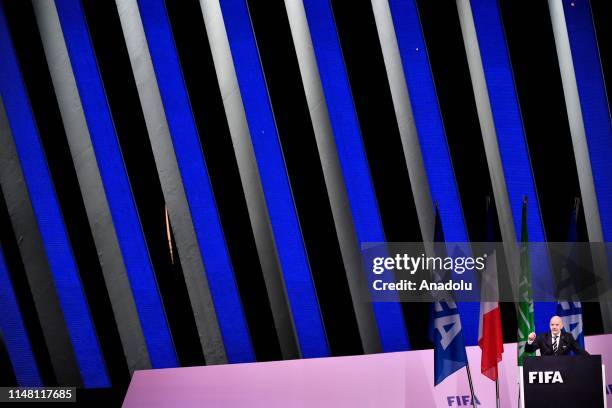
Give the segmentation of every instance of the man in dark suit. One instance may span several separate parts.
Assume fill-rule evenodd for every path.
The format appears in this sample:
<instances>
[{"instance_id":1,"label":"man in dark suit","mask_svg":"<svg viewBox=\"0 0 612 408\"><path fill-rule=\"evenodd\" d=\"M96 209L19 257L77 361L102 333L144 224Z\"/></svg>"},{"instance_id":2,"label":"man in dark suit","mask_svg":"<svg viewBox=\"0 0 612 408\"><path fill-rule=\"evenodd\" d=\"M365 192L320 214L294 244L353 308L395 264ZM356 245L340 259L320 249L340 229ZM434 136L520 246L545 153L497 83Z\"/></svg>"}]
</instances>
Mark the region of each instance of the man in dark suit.
<instances>
[{"instance_id":1,"label":"man in dark suit","mask_svg":"<svg viewBox=\"0 0 612 408\"><path fill-rule=\"evenodd\" d=\"M562 332L563 325L562 320L559 316L553 316L550 321L550 331L542 334L536 337L535 333L529 334L527 343L525 346L525 351L531 353L539 349L542 356L552 356L567 355L572 351L578 355L589 355L577 342L574 338L571 333Z\"/></svg>"}]
</instances>

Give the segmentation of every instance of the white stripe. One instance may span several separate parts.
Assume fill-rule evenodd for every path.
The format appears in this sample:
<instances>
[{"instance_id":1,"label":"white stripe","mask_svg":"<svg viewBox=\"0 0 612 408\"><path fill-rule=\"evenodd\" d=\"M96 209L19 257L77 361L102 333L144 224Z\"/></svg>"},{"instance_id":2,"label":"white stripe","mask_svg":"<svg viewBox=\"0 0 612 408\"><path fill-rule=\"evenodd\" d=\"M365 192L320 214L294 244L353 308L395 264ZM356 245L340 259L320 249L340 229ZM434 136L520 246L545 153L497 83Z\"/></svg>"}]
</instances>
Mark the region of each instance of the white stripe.
<instances>
[{"instance_id":1,"label":"white stripe","mask_svg":"<svg viewBox=\"0 0 612 408\"><path fill-rule=\"evenodd\" d=\"M577 83L562 0L549 0L548 2L559 64L574 153L588 233L590 242L604 242L600 216L593 177ZM598 288L609 288L608 281L609 277L605 252L593 249L593 261L595 270L602 279ZM612 332L612 295L608 294L601 295L599 300L605 332ZM606 293L605 289L599 293Z\"/></svg>"},{"instance_id":2,"label":"white stripe","mask_svg":"<svg viewBox=\"0 0 612 408\"><path fill-rule=\"evenodd\" d=\"M456 0L463 39L478 115L495 201L508 267L511 276L519 276L520 272L519 256L516 245L517 239L511 207L506 187L505 175L503 169L487 86L474 22L471 7L469 0ZM516 295L518 290L515 280L510 279L512 293Z\"/></svg>"},{"instance_id":3,"label":"white stripe","mask_svg":"<svg viewBox=\"0 0 612 408\"><path fill-rule=\"evenodd\" d=\"M229 127L239 172L259 258L269 299L283 359L299 358L299 350L293 320L284 286L284 281L280 267L263 190L243 104L219 1L215 0L200 0L200 3L217 78Z\"/></svg>"},{"instance_id":4,"label":"white stripe","mask_svg":"<svg viewBox=\"0 0 612 408\"><path fill-rule=\"evenodd\" d=\"M150 368L151 364L135 303L103 185L80 98L55 4L50 0L33 1L34 10L44 50L76 174L92 234L96 248L124 352L130 374L136 370Z\"/></svg>"},{"instance_id":5,"label":"white stripe","mask_svg":"<svg viewBox=\"0 0 612 408\"><path fill-rule=\"evenodd\" d=\"M146 125L164 198L171 223L190 300L201 346L207 363L214 364L228 363L201 255L174 150L144 30L136 0L116 0L118 11L132 69L136 83Z\"/></svg>"},{"instance_id":6,"label":"white stripe","mask_svg":"<svg viewBox=\"0 0 612 408\"><path fill-rule=\"evenodd\" d=\"M372 0L372 5L390 89L396 117L398 124L405 159L408 170L423 242L432 242L433 238L435 219L434 208L425 169L419 140L415 125L407 86L405 78L392 17L388 0ZM429 253L434 248L429 248Z\"/></svg>"},{"instance_id":7,"label":"white stripe","mask_svg":"<svg viewBox=\"0 0 612 408\"><path fill-rule=\"evenodd\" d=\"M346 191L344 180L338 156L318 69L308 24L302 0L285 0L285 4L301 76L305 92L311 120L313 125L318 152L321 159L325 184L328 192L333 218L343 260L361 340L365 354L382 352L377 325L371 303L361 301L362 293L369 293L362 267L362 259L359 244L356 235Z\"/></svg>"}]
</instances>

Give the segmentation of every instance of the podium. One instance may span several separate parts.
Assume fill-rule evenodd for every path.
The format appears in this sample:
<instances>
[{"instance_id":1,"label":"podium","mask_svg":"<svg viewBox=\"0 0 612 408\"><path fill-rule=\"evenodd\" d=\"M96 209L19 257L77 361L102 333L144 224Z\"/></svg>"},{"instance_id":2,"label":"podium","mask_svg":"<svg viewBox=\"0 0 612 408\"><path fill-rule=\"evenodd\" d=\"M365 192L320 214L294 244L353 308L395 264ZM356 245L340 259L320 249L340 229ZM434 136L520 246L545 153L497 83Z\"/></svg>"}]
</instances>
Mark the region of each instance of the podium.
<instances>
[{"instance_id":1,"label":"podium","mask_svg":"<svg viewBox=\"0 0 612 408\"><path fill-rule=\"evenodd\" d=\"M520 367L520 408L538 408L553 407L557 408L572 407L606 408L605 372L601 362L601 355L591 356L555 356L529 357L525 359L523 367Z\"/></svg>"}]
</instances>

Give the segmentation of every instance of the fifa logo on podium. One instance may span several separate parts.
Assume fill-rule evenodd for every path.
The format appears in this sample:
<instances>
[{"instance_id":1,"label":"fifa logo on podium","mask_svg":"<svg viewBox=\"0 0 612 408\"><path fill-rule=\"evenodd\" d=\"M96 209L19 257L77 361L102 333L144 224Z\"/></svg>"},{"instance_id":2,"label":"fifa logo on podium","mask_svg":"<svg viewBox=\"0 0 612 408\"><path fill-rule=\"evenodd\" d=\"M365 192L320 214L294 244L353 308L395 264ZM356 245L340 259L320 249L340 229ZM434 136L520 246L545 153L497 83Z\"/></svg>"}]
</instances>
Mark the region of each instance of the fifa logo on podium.
<instances>
[{"instance_id":1,"label":"fifa logo on podium","mask_svg":"<svg viewBox=\"0 0 612 408\"><path fill-rule=\"evenodd\" d=\"M538 383L542 384L542 383L546 384L551 383L563 383L563 379L559 371L533 371L528 373L529 375L529 383Z\"/></svg>"}]
</instances>

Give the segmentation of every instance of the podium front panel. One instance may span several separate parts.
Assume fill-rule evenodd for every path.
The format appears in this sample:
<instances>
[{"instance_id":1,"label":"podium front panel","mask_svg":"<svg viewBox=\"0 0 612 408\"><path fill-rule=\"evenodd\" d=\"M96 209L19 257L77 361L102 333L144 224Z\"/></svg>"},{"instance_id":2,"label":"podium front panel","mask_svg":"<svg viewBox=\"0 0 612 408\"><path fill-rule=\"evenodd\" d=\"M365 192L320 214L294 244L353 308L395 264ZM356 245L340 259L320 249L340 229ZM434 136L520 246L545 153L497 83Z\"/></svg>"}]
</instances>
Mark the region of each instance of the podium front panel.
<instances>
[{"instance_id":1,"label":"podium front panel","mask_svg":"<svg viewBox=\"0 0 612 408\"><path fill-rule=\"evenodd\" d=\"M526 408L534 408L553 407L557 408L568 407L584 407L595 408L604 407L601 360L601 356L546 356L542 357L533 357L525 359L523 370L523 377L525 404Z\"/></svg>"}]
</instances>

